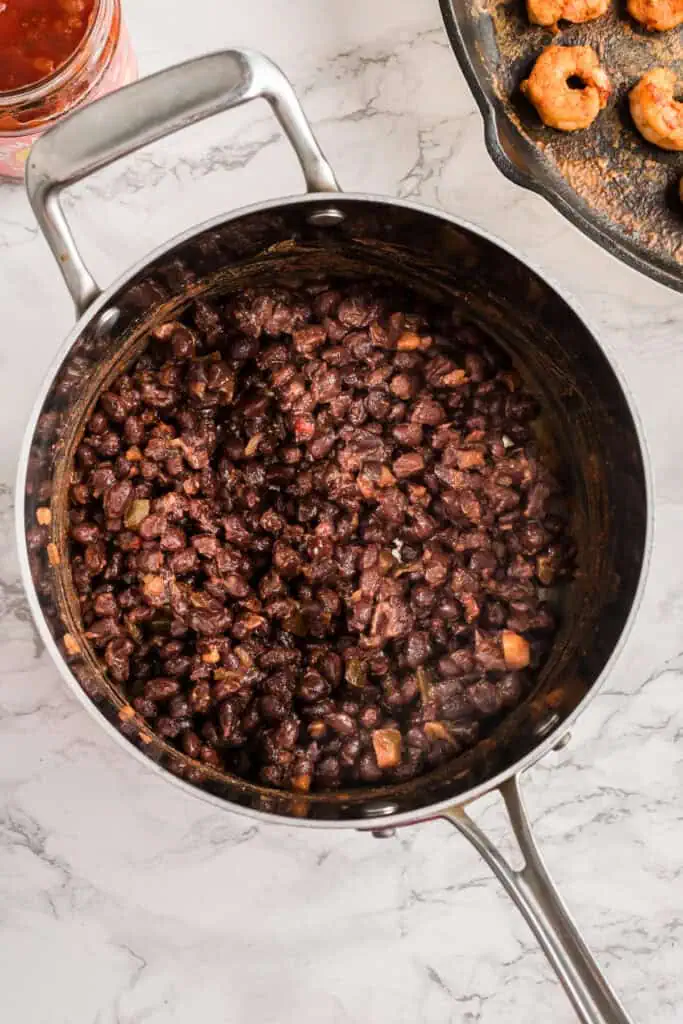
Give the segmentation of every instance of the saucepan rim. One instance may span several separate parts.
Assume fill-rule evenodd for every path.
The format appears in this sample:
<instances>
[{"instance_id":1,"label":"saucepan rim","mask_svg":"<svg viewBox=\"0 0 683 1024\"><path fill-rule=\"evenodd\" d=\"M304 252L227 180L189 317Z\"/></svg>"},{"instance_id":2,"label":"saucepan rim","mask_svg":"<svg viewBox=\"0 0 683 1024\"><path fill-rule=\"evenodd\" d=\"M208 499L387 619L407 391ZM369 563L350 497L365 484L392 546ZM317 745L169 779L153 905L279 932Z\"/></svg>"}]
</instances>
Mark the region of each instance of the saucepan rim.
<instances>
[{"instance_id":1,"label":"saucepan rim","mask_svg":"<svg viewBox=\"0 0 683 1024\"><path fill-rule=\"evenodd\" d=\"M437 817L449 807L466 804L497 788L506 780L523 772L555 746L596 695L619 659L640 607L649 568L653 540L654 510L652 468L643 426L620 369L598 340L598 336L578 301L522 253L487 230L461 217L409 200L367 193L334 192L297 195L262 201L193 225L143 256L106 288L74 325L49 366L33 406L20 449L16 479L15 526L21 577L31 613L43 642L64 681L89 713L118 744L148 769L188 794L218 808L231 811L263 823L322 829L345 829L368 830L405 825ZM406 811L374 817L353 817L330 820L299 818L243 806L225 797L213 794L180 778L145 755L110 722L86 693L70 669L50 631L37 595L30 570L26 541L25 492L28 462L38 419L55 378L68 354L85 329L108 305L115 294L153 262L198 235L249 215L266 212L275 213L281 208L299 205L341 205L353 202L404 208L449 223L489 242L522 264L558 295L577 316L605 356L620 387L634 425L639 444L644 474L646 514L644 547L638 582L625 624L602 671L573 711L521 759L497 774L458 796ZM387 801L392 802L388 786Z\"/></svg>"}]
</instances>

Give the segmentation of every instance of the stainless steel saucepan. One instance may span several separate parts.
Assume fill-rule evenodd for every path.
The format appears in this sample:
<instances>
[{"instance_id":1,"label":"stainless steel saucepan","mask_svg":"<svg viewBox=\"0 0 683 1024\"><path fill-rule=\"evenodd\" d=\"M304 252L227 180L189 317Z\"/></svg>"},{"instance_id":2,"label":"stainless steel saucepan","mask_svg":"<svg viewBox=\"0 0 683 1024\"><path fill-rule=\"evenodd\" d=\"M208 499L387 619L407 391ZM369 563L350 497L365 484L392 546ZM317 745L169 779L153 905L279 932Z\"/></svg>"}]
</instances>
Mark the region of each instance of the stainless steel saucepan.
<instances>
[{"instance_id":1,"label":"stainless steel saucepan","mask_svg":"<svg viewBox=\"0 0 683 1024\"><path fill-rule=\"evenodd\" d=\"M448 818L479 851L524 915L567 992L582 1024L628 1024L628 1017L583 942L543 865L519 791L522 774L549 750L563 744L573 721L597 692L615 658L638 605L649 548L651 497L645 449L635 414L613 367L588 327L558 290L501 243L457 218L392 198L342 193L287 80L269 60L254 52L228 51L202 57L140 81L68 117L35 145L27 166L27 187L32 207L75 302L79 320L58 353L37 400L22 449L18 474L17 531L23 578L36 622L63 678L80 701L121 744L185 790L218 806L269 823L284 822L307 828L353 828L386 834L399 825L437 818ZM98 664L83 633L68 570L66 498L74 450L99 393L144 346L148 330L202 295L226 295L256 284L303 282L323 274L391 282L461 312L497 338L539 395L570 470L578 569L564 608L563 623L533 694L472 751L408 784L302 796L283 793L216 772L185 757L148 730ZM297 154L308 193L223 214L170 240L102 292L79 254L60 205L60 191L111 161L196 121L256 98L267 99ZM525 865L514 871L466 812L470 802L493 789L501 792ZM29 550L25 533L47 502L51 508L49 558Z\"/></svg>"}]
</instances>

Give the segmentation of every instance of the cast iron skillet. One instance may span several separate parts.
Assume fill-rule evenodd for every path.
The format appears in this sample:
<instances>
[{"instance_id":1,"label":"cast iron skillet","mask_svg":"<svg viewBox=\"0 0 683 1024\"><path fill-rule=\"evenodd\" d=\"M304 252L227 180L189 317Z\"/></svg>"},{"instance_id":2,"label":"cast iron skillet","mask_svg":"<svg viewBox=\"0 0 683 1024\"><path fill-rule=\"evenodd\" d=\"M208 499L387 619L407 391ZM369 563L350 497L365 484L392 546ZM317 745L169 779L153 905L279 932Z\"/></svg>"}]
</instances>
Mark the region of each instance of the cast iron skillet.
<instances>
[{"instance_id":1,"label":"cast iron skillet","mask_svg":"<svg viewBox=\"0 0 683 1024\"><path fill-rule=\"evenodd\" d=\"M663 284L683 292L683 206L678 194L678 182L683 172L683 154L664 151L644 141L631 122L627 93L644 72L657 65L672 66L679 74L683 72L683 50L679 32L648 33L627 16L622 0L614 0L605 16L584 24L568 25L555 37L549 29L529 24L523 0L440 0L446 32L483 117L487 150L501 172L513 182L542 195L583 232L616 257ZM567 45L593 45L615 88L608 104L590 128L576 132L561 132L545 127L519 89L541 50L552 42Z\"/></svg>"},{"instance_id":2,"label":"cast iron skillet","mask_svg":"<svg viewBox=\"0 0 683 1024\"><path fill-rule=\"evenodd\" d=\"M477 848L525 915L584 1024L628 1024L628 1018L584 944L546 872L533 839L520 794L519 776L546 751L565 743L571 723L597 691L614 659L637 609L650 545L650 484L641 432L628 398L605 354L584 322L554 287L501 244L458 219L390 198L342 194L285 77L266 57L250 52L230 51L203 57L141 81L70 116L36 143L27 164L27 188L32 205L81 316L57 355L35 405L20 457L16 509L20 562L30 605L43 639L65 681L87 709L128 750L188 792L263 822L369 830L383 834L397 826L438 817L450 820ZM74 451L100 392L143 348L150 328L177 315L198 295L228 296L250 285L311 281L323 275L374 280L411 290L482 325L504 346L538 395L569 471L578 572L569 593L559 634L532 695L472 751L407 784L302 795L270 789L199 765L153 734L101 668L83 632L69 570L67 497ZM64 217L58 196L63 188L125 154L190 123L257 97L267 98L296 151L306 179L308 195L261 203L192 228L145 258L103 293L85 266ZM497 788L503 796L526 866L514 872L464 810L474 798ZM49 558L37 559L27 551L26 531L47 501L51 510Z\"/></svg>"}]
</instances>

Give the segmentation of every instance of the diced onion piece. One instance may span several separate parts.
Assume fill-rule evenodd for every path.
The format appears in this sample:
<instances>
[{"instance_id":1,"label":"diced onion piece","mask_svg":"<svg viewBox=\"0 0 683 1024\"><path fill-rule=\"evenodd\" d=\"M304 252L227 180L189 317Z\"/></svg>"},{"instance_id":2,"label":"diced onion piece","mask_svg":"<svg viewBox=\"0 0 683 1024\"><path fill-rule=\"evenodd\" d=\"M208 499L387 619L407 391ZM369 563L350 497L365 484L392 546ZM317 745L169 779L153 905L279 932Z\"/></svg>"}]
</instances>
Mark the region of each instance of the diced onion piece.
<instances>
[{"instance_id":1,"label":"diced onion piece","mask_svg":"<svg viewBox=\"0 0 683 1024\"><path fill-rule=\"evenodd\" d=\"M244 452L245 457L249 458L255 455L263 437L263 433L256 433L250 438L245 447Z\"/></svg>"},{"instance_id":2,"label":"diced onion piece","mask_svg":"<svg viewBox=\"0 0 683 1024\"><path fill-rule=\"evenodd\" d=\"M345 675L346 680L349 686L356 688L364 688L368 684L367 673L367 665L359 659L352 658L346 663Z\"/></svg>"},{"instance_id":3,"label":"diced onion piece","mask_svg":"<svg viewBox=\"0 0 683 1024\"><path fill-rule=\"evenodd\" d=\"M519 634L509 630L504 630L502 636L502 642L503 652L506 668L514 670L522 669L528 666L530 661L530 649L528 641Z\"/></svg>"},{"instance_id":4,"label":"diced onion piece","mask_svg":"<svg viewBox=\"0 0 683 1024\"><path fill-rule=\"evenodd\" d=\"M136 530L148 516L150 512L150 501L147 499L135 499L131 504L127 510L124 517L124 522L127 529L132 530Z\"/></svg>"},{"instance_id":5,"label":"diced onion piece","mask_svg":"<svg viewBox=\"0 0 683 1024\"><path fill-rule=\"evenodd\" d=\"M291 777L291 787L294 791L305 793L309 791L311 783L311 776L308 772Z\"/></svg>"},{"instance_id":6,"label":"diced onion piece","mask_svg":"<svg viewBox=\"0 0 683 1024\"><path fill-rule=\"evenodd\" d=\"M372 741L378 766L382 769L395 767L399 765L401 758L401 735L399 731L395 729L377 729L372 732Z\"/></svg>"},{"instance_id":7,"label":"diced onion piece","mask_svg":"<svg viewBox=\"0 0 683 1024\"><path fill-rule=\"evenodd\" d=\"M400 351L409 351L419 349L421 345L421 338L415 332L405 331L399 338L397 342L397 349Z\"/></svg>"},{"instance_id":8,"label":"diced onion piece","mask_svg":"<svg viewBox=\"0 0 683 1024\"><path fill-rule=\"evenodd\" d=\"M445 724L440 721L431 721L426 723L423 728L425 734L430 740L439 741L443 741L451 744L455 743L453 736Z\"/></svg>"},{"instance_id":9,"label":"diced onion piece","mask_svg":"<svg viewBox=\"0 0 683 1024\"><path fill-rule=\"evenodd\" d=\"M432 694L432 683L431 674L422 665L416 669L416 678L422 702L425 704L431 700Z\"/></svg>"},{"instance_id":10,"label":"diced onion piece","mask_svg":"<svg viewBox=\"0 0 683 1024\"><path fill-rule=\"evenodd\" d=\"M63 637L63 643L67 654L71 656L75 656L81 653L81 649L78 643L73 636L73 635L67 632Z\"/></svg>"}]
</instances>

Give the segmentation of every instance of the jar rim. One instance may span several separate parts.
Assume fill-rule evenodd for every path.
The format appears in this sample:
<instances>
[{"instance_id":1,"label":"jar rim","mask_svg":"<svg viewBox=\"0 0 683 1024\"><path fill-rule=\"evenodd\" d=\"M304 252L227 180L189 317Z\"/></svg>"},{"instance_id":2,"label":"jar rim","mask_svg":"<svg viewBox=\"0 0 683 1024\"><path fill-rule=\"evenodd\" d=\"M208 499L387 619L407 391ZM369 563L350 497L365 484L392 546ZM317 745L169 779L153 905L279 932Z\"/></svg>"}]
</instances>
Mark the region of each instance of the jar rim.
<instances>
[{"instance_id":1,"label":"jar rim","mask_svg":"<svg viewBox=\"0 0 683 1024\"><path fill-rule=\"evenodd\" d=\"M120 4L120 0L95 0L94 13L79 44L66 60L49 75L31 84L9 91L0 91L0 110L5 106L12 106L17 104L42 100L68 83L74 66L85 48L102 30L108 28Z\"/></svg>"}]
</instances>

